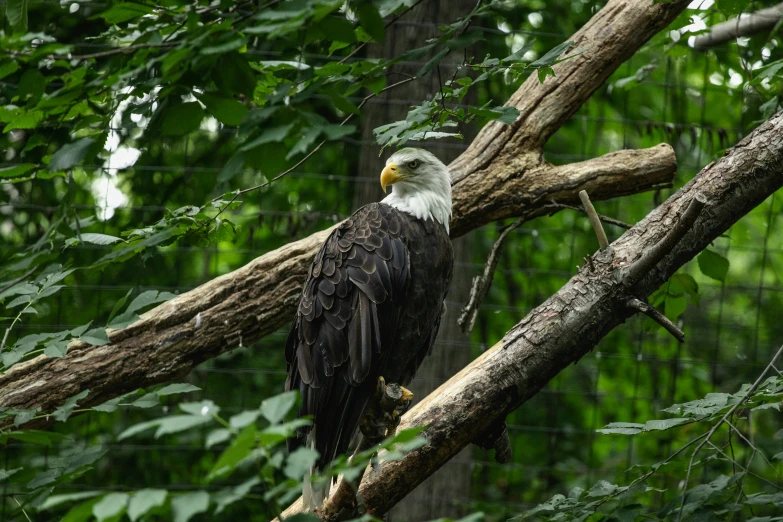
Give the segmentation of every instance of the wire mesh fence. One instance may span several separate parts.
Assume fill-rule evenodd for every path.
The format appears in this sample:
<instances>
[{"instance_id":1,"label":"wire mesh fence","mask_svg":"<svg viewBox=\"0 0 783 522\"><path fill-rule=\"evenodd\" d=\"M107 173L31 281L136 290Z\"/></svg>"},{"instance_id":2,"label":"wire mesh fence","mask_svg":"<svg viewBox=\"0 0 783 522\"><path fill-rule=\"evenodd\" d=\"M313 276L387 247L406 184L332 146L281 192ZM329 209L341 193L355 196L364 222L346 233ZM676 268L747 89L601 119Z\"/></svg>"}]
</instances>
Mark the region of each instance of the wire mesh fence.
<instances>
[{"instance_id":1,"label":"wire mesh fence","mask_svg":"<svg viewBox=\"0 0 783 522\"><path fill-rule=\"evenodd\" d=\"M695 260L683 270L698 280L700 303L688 306L679 321L688 337L685 344L677 343L646 318L634 318L607 336L591 353L553 379L546 388L507 420L514 453L511 465L493 462L491 452L475 449L472 459L459 462L474 476L471 494L453 500L466 506L498 513L515 514L575 485L588 488L598 479L622 481L633 473L633 466L664 458L679 441L672 434L641 440L611 438L595 431L610 422L660 418L660 409L719 390L734 391L757 375L783 336L779 317L783 304L783 235L778 234L783 198L777 193L715 242L712 248L732 263L723 283L702 276ZM649 146L665 141L676 149L679 166L674 188L681 186L725 148L737 142L754 124L746 112L748 92L710 79L722 69L712 54L674 58L655 48L638 53L548 142L544 157L557 164L593 158L617 149ZM137 259L135 279L118 281L101 274L84 277L82 283L65 288L50 305L49 323L24 325L21 334L80 326L69 322L69 309L87 301L98 303L94 315L103 317L127 291L155 290L182 293L240 266L278 246L344 219L351 210L326 199L267 198L263 193L231 213L230 220L244 224L233 244L175 245L158 249L155 269L168 269L164 284L147 285L145 260ZM483 304L476 329L469 341L437 343L434 350L467 351L474 357L499 340L499 336L565 283L597 245L585 216L565 210L556 216L534 220L515 230L504 251L490 294ZM104 467L67 488L119 490L159 486L183 490L213 487L192 484L188 470L208 453L216 454L221 448L203 449L204 432L173 444L156 442L115 442L113 430L154 414L122 411L123 422L107 422L106 416L91 412L69 421L87 436L101 433L102 441L64 443L50 451L102 446L110 455ZM237 348L194 369L187 378L228 413L256 406L268 390L281 390L285 379L283 347L287 331L283 329L257 342ZM84 168L102 171L105 181L100 205L75 206L76 213L149 223L169 207L154 201L126 204L112 200L111 193L133 176L202 176L214 178L222 168L195 164L193 150L184 152L179 163L147 165L92 165ZM356 176L347 161L343 172L319 172L315 166L291 173L278 190L301 194L304 188L329 183L349 202L357 184L376 183L373 179ZM636 222L672 191L645 194L596 203L599 212L630 223ZM474 258L456 265L454 279L465 286L484 269L483 262L498 232L494 225L469 234ZM52 214L56 207L32 200L0 204L0 213ZM640 66L657 62L655 73L628 88L618 87L618 79L633 77ZM5 458L13 458L48 459L18 444L11 444ZM109 246L81 245L73 247L88 259L100 257ZM514 33L562 41L566 35L542 31L522 31ZM369 145L366 141L346 138L335 146L347 151ZM117 481L111 471L131 466L138 471L127 481ZM421 100L374 100L370 104L415 104ZM607 228L611 241L623 230ZM449 300L447 306L461 308L465 303ZM164 461L167 476L155 476ZM116 127L116 132L129 133L135 129ZM38 231L28 230L30 245ZM464 150L465 144L455 143L448 146ZM735 100L734 106L725 107L726 98Z\"/></svg>"}]
</instances>

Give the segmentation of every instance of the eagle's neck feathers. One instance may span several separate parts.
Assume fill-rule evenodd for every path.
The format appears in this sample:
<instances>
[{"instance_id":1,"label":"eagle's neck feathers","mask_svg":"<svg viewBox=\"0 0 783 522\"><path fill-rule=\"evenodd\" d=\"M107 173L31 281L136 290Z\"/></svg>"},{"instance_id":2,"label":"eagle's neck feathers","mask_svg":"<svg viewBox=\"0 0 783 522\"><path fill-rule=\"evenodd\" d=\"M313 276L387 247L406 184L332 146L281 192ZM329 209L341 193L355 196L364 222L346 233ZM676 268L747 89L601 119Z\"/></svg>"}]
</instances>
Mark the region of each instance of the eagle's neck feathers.
<instances>
[{"instance_id":1,"label":"eagle's neck feathers","mask_svg":"<svg viewBox=\"0 0 783 522\"><path fill-rule=\"evenodd\" d=\"M433 219L443 225L447 233L449 232L449 224L452 212L451 189L450 183L447 179L437 187L427 187L417 186L409 183L392 185L392 193L382 200L382 202L399 210L410 214L421 220Z\"/></svg>"}]
</instances>

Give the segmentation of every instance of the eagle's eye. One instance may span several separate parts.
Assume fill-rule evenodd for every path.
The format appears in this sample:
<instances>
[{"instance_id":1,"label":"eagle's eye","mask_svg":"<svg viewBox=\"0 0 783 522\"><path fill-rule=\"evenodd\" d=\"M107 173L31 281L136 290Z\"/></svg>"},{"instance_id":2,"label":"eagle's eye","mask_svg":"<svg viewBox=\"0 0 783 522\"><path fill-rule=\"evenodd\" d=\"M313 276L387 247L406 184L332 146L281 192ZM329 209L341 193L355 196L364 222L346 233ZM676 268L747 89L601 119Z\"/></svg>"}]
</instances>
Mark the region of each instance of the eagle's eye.
<instances>
[{"instance_id":1,"label":"eagle's eye","mask_svg":"<svg viewBox=\"0 0 783 522\"><path fill-rule=\"evenodd\" d=\"M419 165L419 161L417 160L413 160L409 162L408 165L410 169L416 169Z\"/></svg>"}]
</instances>

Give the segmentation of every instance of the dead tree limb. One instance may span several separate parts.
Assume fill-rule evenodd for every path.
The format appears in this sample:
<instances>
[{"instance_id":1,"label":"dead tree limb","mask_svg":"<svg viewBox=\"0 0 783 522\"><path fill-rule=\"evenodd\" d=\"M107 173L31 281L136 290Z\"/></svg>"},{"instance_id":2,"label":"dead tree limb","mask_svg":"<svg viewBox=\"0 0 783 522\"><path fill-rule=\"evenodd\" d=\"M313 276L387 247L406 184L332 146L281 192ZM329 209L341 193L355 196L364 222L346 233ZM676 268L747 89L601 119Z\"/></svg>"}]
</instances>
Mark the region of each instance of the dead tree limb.
<instances>
[{"instance_id":1,"label":"dead tree limb","mask_svg":"<svg viewBox=\"0 0 783 522\"><path fill-rule=\"evenodd\" d=\"M595 271L584 267L563 287L510 330L503 339L404 415L399 429L427 426L423 434L429 443L394 462L386 462L366 475L359 489L368 514L380 516L468 444L482 437L487 430L540 391L554 376L592 350L600 340L634 313L626 304L630 298L645 298L731 226L783 185L783 112L780 112L727 152L725 156L705 168L684 187L603 251L594 254ZM300 509L296 502L282 515L289 516ZM649 252L656 252L657 262L648 266ZM659 257L659 245L667 242L670 247ZM644 266L647 271L640 274L638 266ZM707 205L692 204L702 199Z\"/></svg>"},{"instance_id":2,"label":"dead tree limb","mask_svg":"<svg viewBox=\"0 0 783 522\"><path fill-rule=\"evenodd\" d=\"M708 33L695 36L693 47L698 50L706 50L716 47L739 37L748 36L773 29L780 21L783 16L783 3L760 10L753 13L743 14L739 17L712 26Z\"/></svg>"},{"instance_id":3,"label":"dead tree limb","mask_svg":"<svg viewBox=\"0 0 783 522\"><path fill-rule=\"evenodd\" d=\"M595 201L653 189L670 183L677 165L672 148L664 144L644 150L623 150L571 165L552 166L543 159L542 146L633 52L677 17L689 3L685 0L657 4L649 0L610 0L572 39L576 48L586 51L553 67L557 76L540 84L533 74L507 102L521 111L514 125L493 122L485 127L467 150L450 165L453 176L453 238L495 220L519 216L527 220L553 212L547 203L552 200L565 204L578 204L577 192L587 190ZM287 245L258 258L237 271L221 276L142 315L142 320L121 331L110 332L111 343L100 348L72 342L66 357L54 359L42 356L13 366L0 377L0 406L52 410L80 391L90 389L89 395L79 403L83 406L95 405L138 388L179 379L203 361L271 333L290 321L298 295L316 250L328 234L326 230ZM40 418L25 427L46 427L51 421Z\"/></svg>"}]
</instances>

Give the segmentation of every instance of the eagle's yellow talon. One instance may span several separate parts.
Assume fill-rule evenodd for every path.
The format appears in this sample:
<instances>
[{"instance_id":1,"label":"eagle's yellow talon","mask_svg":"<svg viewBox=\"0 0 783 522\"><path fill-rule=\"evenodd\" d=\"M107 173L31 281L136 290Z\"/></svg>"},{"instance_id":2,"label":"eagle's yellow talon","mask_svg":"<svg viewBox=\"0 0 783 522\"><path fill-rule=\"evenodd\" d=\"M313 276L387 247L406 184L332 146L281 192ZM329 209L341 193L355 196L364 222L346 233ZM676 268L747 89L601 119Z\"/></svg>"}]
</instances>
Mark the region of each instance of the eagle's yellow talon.
<instances>
[{"instance_id":1,"label":"eagle's yellow talon","mask_svg":"<svg viewBox=\"0 0 783 522\"><path fill-rule=\"evenodd\" d=\"M401 387L402 393L402 401L410 401L413 399L414 395L411 391L403 387Z\"/></svg>"}]
</instances>

